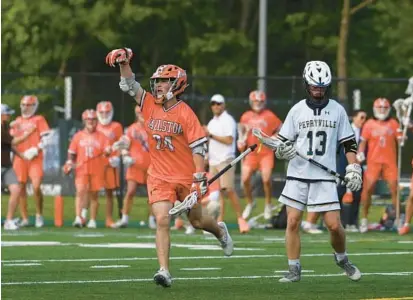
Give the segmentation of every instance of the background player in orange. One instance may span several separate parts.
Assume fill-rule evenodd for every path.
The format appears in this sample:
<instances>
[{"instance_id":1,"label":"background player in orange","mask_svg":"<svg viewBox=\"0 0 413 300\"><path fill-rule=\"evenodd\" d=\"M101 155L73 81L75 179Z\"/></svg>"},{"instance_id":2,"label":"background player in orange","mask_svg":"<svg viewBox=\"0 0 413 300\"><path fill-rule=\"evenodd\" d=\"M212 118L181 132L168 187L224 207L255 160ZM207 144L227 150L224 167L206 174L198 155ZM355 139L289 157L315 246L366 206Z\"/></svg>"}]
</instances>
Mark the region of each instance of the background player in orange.
<instances>
[{"instance_id":1,"label":"background player in orange","mask_svg":"<svg viewBox=\"0 0 413 300\"><path fill-rule=\"evenodd\" d=\"M138 185L142 185L146 184L147 172L150 162L148 139L147 133L144 128L144 120L139 106L137 105L135 109L136 122L129 126L126 131L124 136L120 139L126 139L126 143L129 144L128 150L122 150L123 162L127 169L126 173L127 187L126 195L123 201L122 218L115 223L112 227L115 228L120 228L127 227L128 223L128 216L132 208L133 201Z\"/></svg>"},{"instance_id":2,"label":"background player in orange","mask_svg":"<svg viewBox=\"0 0 413 300\"><path fill-rule=\"evenodd\" d=\"M38 98L33 95L27 95L22 98L20 103L21 115L15 120L10 132L12 136L19 137L28 131L34 130L33 133L20 143L16 145L16 151L22 154L22 157L16 156L13 162L13 166L22 189L20 200L22 219L20 226L28 226L26 185L30 177L33 188L34 197L36 202L36 213L35 226L39 228L43 226L44 222L43 217L43 195L40 187L43 176L43 154L42 150L47 141L47 137L50 132L47 122L43 116L35 114L39 104Z\"/></svg>"},{"instance_id":3,"label":"background player in orange","mask_svg":"<svg viewBox=\"0 0 413 300\"><path fill-rule=\"evenodd\" d=\"M393 206L397 204L397 145L399 124L397 120L389 116L391 108L389 100L385 98L379 98L374 101L373 108L374 118L368 120L365 124L362 130L360 144L358 150L357 158L360 163L366 161L367 165L367 169L364 174L361 201L363 204L362 217L359 228L360 232L364 233L368 231L368 214L371 203L371 196L377 181L381 175L388 185L391 195ZM365 155L366 147L368 147L367 159Z\"/></svg>"},{"instance_id":4,"label":"background player in orange","mask_svg":"<svg viewBox=\"0 0 413 300\"><path fill-rule=\"evenodd\" d=\"M272 151L266 147L262 147L260 151L253 152L245 158L242 164L242 183L244 188L244 192L247 200L247 204L244 210L242 218L247 219L255 205L255 202L252 197L251 177L256 170L260 170L262 179L265 196L265 203L264 218L268 220L271 216L272 207L271 200L271 176L274 165L274 155ZM248 130L246 140L239 139L237 143L239 151L244 151L246 147L258 143L257 138L251 132L251 128L260 128L266 134L270 136L276 134L281 127L282 123L276 115L268 109L265 108L266 102L266 94L262 91L252 91L249 96L249 102L252 109L247 111L241 116L240 123L250 130Z\"/></svg>"},{"instance_id":5,"label":"background player in orange","mask_svg":"<svg viewBox=\"0 0 413 300\"><path fill-rule=\"evenodd\" d=\"M106 159L105 156L109 156L111 152L110 141L105 135L97 130L97 117L96 112L92 109L83 111L82 118L85 128L75 134L70 144L68 152L68 158L62 170L67 174L74 169L75 173L76 198L75 209L76 217L73 223L74 227L82 227L81 210L88 201L88 197L91 201L90 219L87 225L88 228L96 228L96 218L99 204L98 201L98 192L104 185L104 167Z\"/></svg>"},{"instance_id":6,"label":"background player in orange","mask_svg":"<svg viewBox=\"0 0 413 300\"><path fill-rule=\"evenodd\" d=\"M114 224L113 219L113 193L120 185L118 168L120 165L120 159L119 155L113 155L105 161L104 178L104 185L106 196L106 226L110 227ZM107 101L98 102L96 109L98 120L97 130L103 133L110 141L111 145L121 137L123 133L123 129L121 124L112 120L114 111L111 102Z\"/></svg>"},{"instance_id":7,"label":"background player in orange","mask_svg":"<svg viewBox=\"0 0 413 300\"><path fill-rule=\"evenodd\" d=\"M145 91L136 80L129 63L133 55L132 51L127 48L112 50L106 57L106 63L111 66L120 65L121 79L119 85L122 91L126 92L133 97L141 108L145 123L145 129L148 134L149 150L151 161L148 171L147 187L151 208L157 222L156 235L156 248L160 269L154 274L154 282L168 288L172 283L172 278L169 272L170 233L170 220L169 211L177 200L183 201L186 196L195 190L201 198L207 191L207 180L204 168L204 159L207 139L198 119L192 109L184 102L178 99L187 87L187 76L185 70L174 65L160 65L152 76L150 82L152 94ZM219 241L226 255L231 255L233 251L233 244L225 223L218 223L212 218L202 214L202 206L198 203L188 213L188 219L195 228L203 229L214 234Z\"/></svg>"},{"instance_id":8,"label":"background player in orange","mask_svg":"<svg viewBox=\"0 0 413 300\"><path fill-rule=\"evenodd\" d=\"M402 227L398 229L399 234L402 235L409 233L410 229L410 223L412 219L413 215L413 172L412 174L410 188L410 192L408 197L406 201L405 217L405 221L403 226ZM412 160L412 169L413 167L413 158Z\"/></svg>"}]
</instances>

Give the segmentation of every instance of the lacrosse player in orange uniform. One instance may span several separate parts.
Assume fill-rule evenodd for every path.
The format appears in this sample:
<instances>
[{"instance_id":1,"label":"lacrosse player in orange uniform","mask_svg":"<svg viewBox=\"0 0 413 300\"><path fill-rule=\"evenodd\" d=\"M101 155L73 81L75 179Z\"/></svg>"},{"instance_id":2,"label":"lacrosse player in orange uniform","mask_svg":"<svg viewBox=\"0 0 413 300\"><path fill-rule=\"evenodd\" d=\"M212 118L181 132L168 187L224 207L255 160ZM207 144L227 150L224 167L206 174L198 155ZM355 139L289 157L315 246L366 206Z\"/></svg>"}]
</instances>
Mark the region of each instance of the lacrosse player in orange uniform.
<instances>
[{"instance_id":1,"label":"lacrosse player in orange uniform","mask_svg":"<svg viewBox=\"0 0 413 300\"><path fill-rule=\"evenodd\" d=\"M13 168L22 187L22 193L20 200L22 219L20 226L28 226L28 221L27 204L26 185L29 177L32 183L34 196L36 201L36 212L35 227L42 227L44 223L42 214L43 212L43 196L40 187L43 177L43 154L42 150L48 141L48 136L50 133L50 129L44 117L40 115L35 115L39 102L37 97L32 95L27 95L22 98L20 103L21 115L13 123L10 132L13 137L19 137L26 131L34 131L29 137L15 146L17 152L21 153L22 157L16 156L13 162Z\"/></svg>"},{"instance_id":2,"label":"lacrosse player in orange uniform","mask_svg":"<svg viewBox=\"0 0 413 300\"><path fill-rule=\"evenodd\" d=\"M266 147L262 147L259 151L252 153L244 159L242 166L242 183L244 188L244 192L248 203L245 208L242 217L247 220L255 204L252 197L251 177L256 170L260 170L265 194L265 202L264 219L271 219L271 176L274 165L274 155L272 151ZM252 91L249 96L249 102L252 109L247 111L241 116L240 123L247 129L246 138L239 138L237 144L239 151L244 151L246 147L258 143L257 139L251 132L251 128L260 128L266 134L271 136L278 132L281 127L282 123L276 115L268 109L265 108L266 100L266 94L262 91Z\"/></svg>"},{"instance_id":3,"label":"lacrosse player in orange uniform","mask_svg":"<svg viewBox=\"0 0 413 300\"><path fill-rule=\"evenodd\" d=\"M106 196L106 227L110 227L114 224L113 219L113 192L120 186L119 175L120 157L117 155L113 155L107 159L104 172L104 185ZM97 130L103 133L110 141L111 145L121 137L123 133L123 129L121 124L112 120L114 111L111 102L107 101L103 101L98 104L96 109L98 120Z\"/></svg>"},{"instance_id":4,"label":"lacrosse player in orange uniform","mask_svg":"<svg viewBox=\"0 0 413 300\"><path fill-rule=\"evenodd\" d=\"M196 191L200 198L207 192L207 180L204 168L204 160L207 139L200 123L192 109L184 102L179 99L187 86L187 76L185 70L175 65L160 65L151 77L150 84L152 93L145 91L136 80L129 63L133 55L131 49L125 48L112 50L106 57L106 63L113 67L119 63L121 78L119 85L121 90L132 96L140 107L145 121L145 129L148 135L149 147L151 161L148 171L147 187L151 208L157 222L156 235L156 248L160 269L154 274L154 282L168 288L172 283L172 278L169 272L170 232L170 220L169 211L177 200L182 200L193 191ZM188 219L194 227L206 230L214 234L220 242L225 254L230 256L233 251L233 244L225 223L218 223L212 218L202 214L202 208L201 204L196 204L188 213Z\"/></svg>"},{"instance_id":5,"label":"lacrosse player in orange uniform","mask_svg":"<svg viewBox=\"0 0 413 300\"><path fill-rule=\"evenodd\" d=\"M393 205L395 207L397 200L397 147L399 123L393 118L389 117L391 108L390 103L386 98L379 98L374 101L373 107L374 119L369 119L364 126L361 135L361 141L358 150L357 158L360 163L366 160L367 164L367 169L364 174L364 182L361 197L361 201L363 204L363 217L361 220L359 228L361 233L368 232L368 214L371 203L371 196L377 181L381 175L387 181L391 195ZM368 148L367 159L365 155L366 146Z\"/></svg>"},{"instance_id":6,"label":"lacrosse player in orange uniform","mask_svg":"<svg viewBox=\"0 0 413 300\"><path fill-rule=\"evenodd\" d=\"M131 210L133 202L133 198L135 195L138 185L142 185L146 184L147 172L150 162L148 139L147 133L144 128L144 120L139 106L137 105L135 109L136 122L129 126L126 131L125 135L120 138L125 139L127 144L129 144L128 150L122 150L123 162L126 168L127 191L123 201L122 218L115 223L113 227L116 228L120 228L127 227L128 223L128 216Z\"/></svg>"},{"instance_id":7,"label":"lacrosse player in orange uniform","mask_svg":"<svg viewBox=\"0 0 413 300\"><path fill-rule=\"evenodd\" d=\"M97 113L92 109L83 111L82 118L85 128L75 134L70 144L68 152L68 158L62 170L67 174L71 171L75 170L76 201L75 206L76 217L73 223L74 227L82 227L81 209L87 206L88 198L91 200L91 206L90 217L87 228L96 228L96 218L99 204L98 201L98 191L104 187L104 169L107 158L111 153L110 140L104 134L97 130Z\"/></svg>"}]
</instances>

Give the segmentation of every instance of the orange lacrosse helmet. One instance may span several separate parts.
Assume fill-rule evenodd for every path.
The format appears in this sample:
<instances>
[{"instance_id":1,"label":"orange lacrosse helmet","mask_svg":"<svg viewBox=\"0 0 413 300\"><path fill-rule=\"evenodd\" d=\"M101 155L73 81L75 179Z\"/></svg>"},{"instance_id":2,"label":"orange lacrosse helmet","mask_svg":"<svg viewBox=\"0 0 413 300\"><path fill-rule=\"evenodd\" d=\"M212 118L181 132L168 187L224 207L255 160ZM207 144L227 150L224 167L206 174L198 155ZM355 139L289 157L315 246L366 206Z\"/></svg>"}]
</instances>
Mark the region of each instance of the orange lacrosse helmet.
<instances>
[{"instance_id":1,"label":"orange lacrosse helmet","mask_svg":"<svg viewBox=\"0 0 413 300\"><path fill-rule=\"evenodd\" d=\"M265 106L266 102L266 96L265 92L257 90L253 90L255 91L250 92L249 97L249 102L252 109L257 112L261 111Z\"/></svg>"},{"instance_id":2,"label":"orange lacrosse helmet","mask_svg":"<svg viewBox=\"0 0 413 300\"><path fill-rule=\"evenodd\" d=\"M96 110L90 109L85 110L82 114L82 120L85 121L89 119L97 119L97 115L95 111Z\"/></svg>"},{"instance_id":3,"label":"orange lacrosse helmet","mask_svg":"<svg viewBox=\"0 0 413 300\"><path fill-rule=\"evenodd\" d=\"M23 96L20 102L21 113L24 118L29 118L34 115L38 107L39 102L37 97L33 95L26 95L24 96Z\"/></svg>"},{"instance_id":4,"label":"orange lacrosse helmet","mask_svg":"<svg viewBox=\"0 0 413 300\"><path fill-rule=\"evenodd\" d=\"M379 120L383 120L387 119L389 115L391 110L391 106L389 100L385 98L378 98L374 101L373 106L373 111L374 117L378 119Z\"/></svg>"},{"instance_id":5,"label":"orange lacrosse helmet","mask_svg":"<svg viewBox=\"0 0 413 300\"><path fill-rule=\"evenodd\" d=\"M155 97L155 102L158 104L162 104L167 101L168 101L184 92L184 91L188 85L186 71L176 65L169 64L167 65L160 65L150 78L150 84L152 93ZM166 80L167 78L170 85L169 90L166 92L161 91L158 88L158 83Z\"/></svg>"},{"instance_id":6,"label":"orange lacrosse helmet","mask_svg":"<svg viewBox=\"0 0 413 300\"><path fill-rule=\"evenodd\" d=\"M97 104L97 108L96 109L97 113L97 117L101 125L108 125L112 120L114 111L113 108L112 103L109 101L102 101Z\"/></svg>"}]
</instances>

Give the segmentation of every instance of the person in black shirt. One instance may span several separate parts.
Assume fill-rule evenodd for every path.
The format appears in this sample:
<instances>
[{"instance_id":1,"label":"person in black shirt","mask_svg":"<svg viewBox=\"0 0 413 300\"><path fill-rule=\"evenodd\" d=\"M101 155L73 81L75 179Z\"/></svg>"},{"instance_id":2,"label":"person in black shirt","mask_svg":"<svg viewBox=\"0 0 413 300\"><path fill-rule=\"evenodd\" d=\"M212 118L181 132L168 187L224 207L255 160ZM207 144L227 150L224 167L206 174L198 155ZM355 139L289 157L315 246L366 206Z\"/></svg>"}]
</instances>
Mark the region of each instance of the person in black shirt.
<instances>
[{"instance_id":1,"label":"person in black shirt","mask_svg":"<svg viewBox=\"0 0 413 300\"><path fill-rule=\"evenodd\" d=\"M4 225L4 230L15 230L19 228L13 221L13 216L17 207L19 198L22 190L21 186L18 182L15 172L12 167L11 153L20 156L20 155L14 148L15 145L25 140L33 131L26 132L21 136L17 138L13 138L10 134L9 129L9 123L11 116L14 112L7 104L1 104L1 186L7 186L10 193L7 216Z\"/></svg>"}]
</instances>

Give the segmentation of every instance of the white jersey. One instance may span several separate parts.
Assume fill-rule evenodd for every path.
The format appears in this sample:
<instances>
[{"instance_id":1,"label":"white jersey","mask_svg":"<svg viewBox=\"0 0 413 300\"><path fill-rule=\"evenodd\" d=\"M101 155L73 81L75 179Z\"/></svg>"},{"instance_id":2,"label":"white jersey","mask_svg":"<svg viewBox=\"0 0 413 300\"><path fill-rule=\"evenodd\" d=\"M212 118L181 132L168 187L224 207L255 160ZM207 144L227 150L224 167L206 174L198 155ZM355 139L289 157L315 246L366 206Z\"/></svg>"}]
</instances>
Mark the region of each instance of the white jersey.
<instances>
[{"instance_id":1,"label":"white jersey","mask_svg":"<svg viewBox=\"0 0 413 300\"><path fill-rule=\"evenodd\" d=\"M355 137L346 113L344 107L334 100L329 100L324 107L314 107L308 101L304 99L292 107L287 116L279 133L279 137L287 139L293 142L296 149L299 153L307 156L333 170L336 170L337 145ZM307 181L334 181L335 177L298 156L289 161L287 172L287 179L295 179Z\"/></svg>"}]
</instances>

